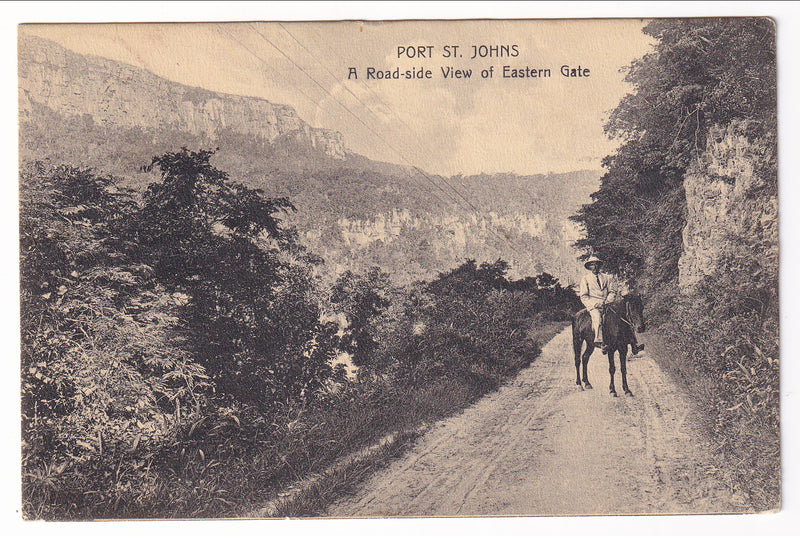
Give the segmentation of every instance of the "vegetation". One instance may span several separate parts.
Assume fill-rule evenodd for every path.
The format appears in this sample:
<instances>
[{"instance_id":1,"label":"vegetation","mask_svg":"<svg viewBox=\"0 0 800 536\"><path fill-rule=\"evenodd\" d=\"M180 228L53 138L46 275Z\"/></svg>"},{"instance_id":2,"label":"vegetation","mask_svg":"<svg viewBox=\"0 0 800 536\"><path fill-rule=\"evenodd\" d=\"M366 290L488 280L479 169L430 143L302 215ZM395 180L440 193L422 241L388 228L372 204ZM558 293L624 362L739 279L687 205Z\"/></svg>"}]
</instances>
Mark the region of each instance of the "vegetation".
<instances>
[{"instance_id":1,"label":"vegetation","mask_svg":"<svg viewBox=\"0 0 800 536\"><path fill-rule=\"evenodd\" d=\"M511 283L506 277L508 265L499 259L494 263L484 263L479 266L470 261L407 294L399 312L391 318L380 335L380 349L376 354L374 367L365 367L365 373L391 371L395 379L404 384L417 385L439 381L444 378L467 386L481 394L497 387L500 382L531 362L539 349L526 332L531 319L540 323L568 321L570 313L580 309L575 292L562 286L548 274Z\"/></svg>"},{"instance_id":2,"label":"vegetation","mask_svg":"<svg viewBox=\"0 0 800 536\"><path fill-rule=\"evenodd\" d=\"M746 137L774 146L776 127L776 74L774 25L769 19L733 18L729 19L669 19L650 22L643 31L657 40L653 52L631 64L626 78L635 88L612 113L605 130L623 142L618 151L604 160L606 172L591 204L585 205L573 219L584 227L587 235L577 245L606 259L610 268L631 277L650 298L650 313L664 324L663 332L685 376L708 380L690 382L716 419L711 428L728 465L734 468L739 487L748 493L758 508L772 508L779 502L777 244L764 242L753 236L731 236L726 256L717 262L717 270L688 295L677 294L678 261L683 250L682 234L686 221L686 196L683 185L687 170L703 157L711 128L746 124ZM766 187L749 195L768 199L778 192L774 157L756 172Z\"/></svg>"},{"instance_id":3,"label":"vegetation","mask_svg":"<svg viewBox=\"0 0 800 536\"><path fill-rule=\"evenodd\" d=\"M373 161L352 153L343 160L332 159L300 142L280 151L263 139L236 133L231 129L219 129L216 134L213 163L250 188L263 188L267 198L289 197L297 210L286 213L282 219L304 233L303 242L331 266L340 265L359 271L376 264L385 268L397 283L408 284L417 279L428 279L471 256L480 255L479 261L490 261L499 257L511 261L519 274L537 273L546 270L568 279L575 265L572 253L564 247L562 223L597 186L597 172L578 172L519 176L509 173L432 179L450 193L440 191L421 176L410 177L406 169ZM34 103L31 117L20 124L21 158L73 163L96 168L119 176L123 184L143 191L153 176L139 170L142 162L185 146L196 150L209 144L208 138L155 125L123 128L110 118L86 115L74 118ZM496 214L476 215L464 201L445 186L442 179L455 186L473 205ZM395 214L403 215L401 223L387 237L385 223ZM82 79L82 73L70 70L66 76ZM542 226L531 230L530 221L538 221Z\"/></svg>"},{"instance_id":4,"label":"vegetation","mask_svg":"<svg viewBox=\"0 0 800 536\"><path fill-rule=\"evenodd\" d=\"M529 363L552 332L577 305L574 293L546 274L514 282L507 277L508 265L502 261L480 264L470 261L432 281L396 288L385 272L345 273L327 289L311 275L322 260L302 248L280 219L294 208L290 202L234 182L209 163L212 152L183 150L154 158L151 166L160 176L141 196L120 186L118 180L87 169L30 164L20 172L21 195L23 507L25 517L51 519L223 516L243 515L274 497L287 483L324 470L338 459L393 432L407 435L421 424L461 409ZM346 352L359 367L357 378L348 378L343 367L331 364Z\"/></svg>"},{"instance_id":5,"label":"vegetation","mask_svg":"<svg viewBox=\"0 0 800 536\"><path fill-rule=\"evenodd\" d=\"M583 207L573 219L584 226L587 236L576 245L600 254L617 270L630 272L651 286L675 279L681 247L681 231L685 222L682 182L688 166L703 152L711 125L725 125L735 119L749 118L753 121L754 135L774 133L776 126L776 76L774 26L768 19L676 19L652 21L643 31L657 40L655 50L630 65L626 79L636 90L626 96L612 113L605 128L607 133L623 142L617 152L604 159L605 172L599 191L592 195L594 202Z\"/></svg>"}]
</instances>

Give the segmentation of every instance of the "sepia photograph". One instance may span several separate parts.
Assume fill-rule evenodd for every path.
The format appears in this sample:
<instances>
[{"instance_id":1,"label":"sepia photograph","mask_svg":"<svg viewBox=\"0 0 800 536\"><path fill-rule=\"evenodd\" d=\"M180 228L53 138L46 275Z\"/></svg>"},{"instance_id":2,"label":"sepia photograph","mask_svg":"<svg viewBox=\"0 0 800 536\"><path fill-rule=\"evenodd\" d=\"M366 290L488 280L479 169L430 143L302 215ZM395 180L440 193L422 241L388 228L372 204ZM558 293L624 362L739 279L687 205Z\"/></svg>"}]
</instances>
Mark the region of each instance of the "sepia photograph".
<instances>
[{"instance_id":1,"label":"sepia photograph","mask_svg":"<svg viewBox=\"0 0 800 536\"><path fill-rule=\"evenodd\" d=\"M697 514L776 514L782 507L777 64L779 25L769 16L549 19L315 20L308 21L25 23L17 25L19 285L20 518L30 520L443 518Z\"/></svg>"}]
</instances>

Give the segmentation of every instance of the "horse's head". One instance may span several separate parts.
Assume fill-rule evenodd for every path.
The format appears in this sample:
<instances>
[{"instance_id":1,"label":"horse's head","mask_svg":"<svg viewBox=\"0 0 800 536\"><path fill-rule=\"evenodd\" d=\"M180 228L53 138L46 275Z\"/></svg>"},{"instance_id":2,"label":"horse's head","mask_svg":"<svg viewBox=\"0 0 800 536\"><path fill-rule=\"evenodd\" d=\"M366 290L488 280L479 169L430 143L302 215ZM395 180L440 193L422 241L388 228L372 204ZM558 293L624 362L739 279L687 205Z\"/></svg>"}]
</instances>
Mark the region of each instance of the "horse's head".
<instances>
[{"instance_id":1,"label":"horse's head","mask_svg":"<svg viewBox=\"0 0 800 536\"><path fill-rule=\"evenodd\" d=\"M639 333L643 333L646 329L643 312L643 303L641 298L636 292L631 292L624 296L624 302L626 314L629 320Z\"/></svg>"}]
</instances>

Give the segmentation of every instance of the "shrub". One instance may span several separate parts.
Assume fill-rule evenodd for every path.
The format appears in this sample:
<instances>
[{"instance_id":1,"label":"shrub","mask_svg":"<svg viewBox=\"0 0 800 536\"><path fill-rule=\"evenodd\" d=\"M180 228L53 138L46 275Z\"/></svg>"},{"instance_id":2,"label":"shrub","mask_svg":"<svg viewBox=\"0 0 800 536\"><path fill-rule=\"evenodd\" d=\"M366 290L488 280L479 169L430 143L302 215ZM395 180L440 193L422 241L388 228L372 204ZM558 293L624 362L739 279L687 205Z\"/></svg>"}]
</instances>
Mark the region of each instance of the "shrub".
<instances>
[{"instance_id":1,"label":"shrub","mask_svg":"<svg viewBox=\"0 0 800 536\"><path fill-rule=\"evenodd\" d=\"M122 497L133 497L142 492L147 468L162 450L173 445L179 428L185 424L190 409L204 406L207 383L203 367L193 361L181 345L185 337L175 315L176 299L157 283L149 266L135 262L122 251L122 225L135 207L127 193L116 190L110 177L96 177L91 171L64 166L49 170L38 164L25 169L21 176L20 244L22 284L21 288L23 473L25 514L31 517L50 517L51 507L60 502L68 515L90 504L118 504Z\"/></svg>"},{"instance_id":2,"label":"shrub","mask_svg":"<svg viewBox=\"0 0 800 536\"><path fill-rule=\"evenodd\" d=\"M477 266L472 260L433 281L396 289L381 270L343 274L326 294L310 276L317 259L298 246L295 234L282 228L277 214L291 208L287 200L267 200L259 192L237 185L208 163L212 153L184 150L153 159L162 176L139 201L112 179L83 168L28 166L21 173L22 366L23 492L25 517L46 519L226 516L245 514L251 505L273 498L280 488L390 433L452 414L518 371L537 355L540 344L529 336L530 329L577 309L577 297L547 274L510 282L504 261ZM349 381L329 363L344 350L352 354L361 368L357 381ZM344 314L348 326L321 321L322 312Z\"/></svg>"},{"instance_id":3,"label":"shrub","mask_svg":"<svg viewBox=\"0 0 800 536\"><path fill-rule=\"evenodd\" d=\"M505 276L509 266L503 261L478 265L473 261L468 261L427 284L418 285L405 295L396 312L381 328L378 338L381 344L375 361L381 371L396 380L409 385L420 385L441 378L451 378L466 382L482 393L497 387L502 380L512 375L525 366L538 354L538 347L528 336L528 329L533 319L557 318L562 320L579 307L575 293L560 286L555 279L542 277L543 286L534 286L528 281L526 290L509 290L513 288L525 288L524 284L509 281Z\"/></svg>"},{"instance_id":4,"label":"shrub","mask_svg":"<svg viewBox=\"0 0 800 536\"><path fill-rule=\"evenodd\" d=\"M153 266L157 278L169 290L185 293L189 299L180 316L192 335L189 350L208 371L219 394L269 410L272 405L290 403L313 395L331 376L330 360L335 354L334 325L320 323L320 314L310 270L317 261L297 243L295 234L281 227L279 214L294 208L287 199L267 199L262 192L231 181L227 174L210 165L211 151L192 152L185 149L153 158L153 167L160 169L161 180L149 186L140 209L132 222L131 233L137 243L140 261Z\"/></svg>"},{"instance_id":5,"label":"shrub","mask_svg":"<svg viewBox=\"0 0 800 536\"><path fill-rule=\"evenodd\" d=\"M719 273L702 281L694 293L674 299L663 332L675 355L683 356L681 367L688 368L687 373L704 379L699 389L703 392L701 397L711 418L710 429L736 481L736 486L749 496L755 507L762 509L776 508L780 495L779 350L779 325L776 271L749 262L750 256L733 255L724 259Z\"/></svg>"},{"instance_id":6,"label":"shrub","mask_svg":"<svg viewBox=\"0 0 800 536\"><path fill-rule=\"evenodd\" d=\"M37 518L147 516L155 504L170 505L180 487L174 475L207 479L210 454L220 459L247 451L251 437L277 437L283 411L308 404L334 376L329 362L336 351L335 325L322 322L310 270L316 260L297 245L294 234L281 228L275 213L290 208L288 201L266 199L258 192L229 181L227 175L208 164L212 152L184 150L153 159L163 174L138 203L130 192L120 189L113 178L66 166L49 169L39 163L28 166L21 172L20 243L21 248L23 487L25 516ZM214 498L213 485L194 499ZM240 411L249 411L247 428L241 426ZM197 508L184 505L173 510L192 514Z\"/></svg>"}]
</instances>

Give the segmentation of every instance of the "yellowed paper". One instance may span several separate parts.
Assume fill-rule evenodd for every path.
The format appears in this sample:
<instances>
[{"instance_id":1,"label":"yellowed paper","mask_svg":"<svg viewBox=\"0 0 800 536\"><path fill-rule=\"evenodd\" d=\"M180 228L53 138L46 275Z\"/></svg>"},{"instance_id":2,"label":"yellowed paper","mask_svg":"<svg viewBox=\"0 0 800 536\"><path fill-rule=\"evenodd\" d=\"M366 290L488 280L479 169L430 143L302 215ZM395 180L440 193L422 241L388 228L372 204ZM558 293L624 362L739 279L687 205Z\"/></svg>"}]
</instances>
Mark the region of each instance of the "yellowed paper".
<instances>
[{"instance_id":1,"label":"yellowed paper","mask_svg":"<svg viewBox=\"0 0 800 536\"><path fill-rule=\"evenodd\" d=\"M780 475L775 26L765 18L287 22L20 25L19 30L20 227L22 283L23 516L30 519L246 517L411 517L746 513L780 509Z\"/></svg>"}]
</instances>

